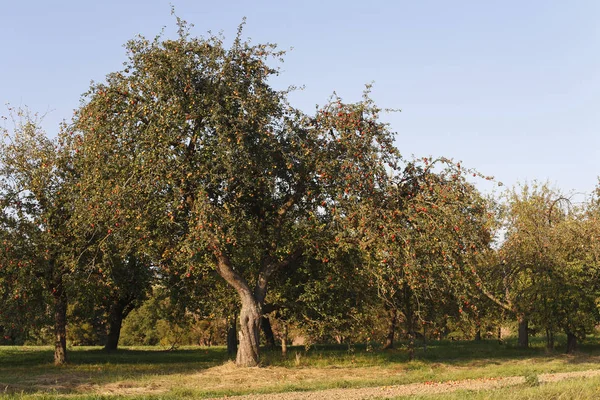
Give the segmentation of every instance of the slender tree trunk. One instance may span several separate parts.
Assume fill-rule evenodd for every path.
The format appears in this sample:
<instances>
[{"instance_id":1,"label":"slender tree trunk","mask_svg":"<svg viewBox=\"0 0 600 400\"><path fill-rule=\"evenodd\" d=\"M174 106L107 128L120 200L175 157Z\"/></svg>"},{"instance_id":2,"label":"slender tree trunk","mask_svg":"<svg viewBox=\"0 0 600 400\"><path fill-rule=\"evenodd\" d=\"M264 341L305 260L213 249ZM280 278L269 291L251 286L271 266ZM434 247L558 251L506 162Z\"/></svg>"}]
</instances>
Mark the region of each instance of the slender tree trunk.
<instances>
[{"instance_id":1,"label":"slender tree trunk","mask_svg":"<svg viewBox=\"0 0 600 400\"><path fill-rule=\"evenodd\" d=\"M499 325L497 329L497 336L498 342L499 344L503 344L502 333L502 327Z\"/></svg>"},{"instance_id":2,"label":"slender tree trunk","mask_svg":"<svg viewBox=\"0 0 600 400\"><path fill-rule=\"evenodd\" d=\"M528 348L529 341L528 340L528 321L526 317L522 315L521 314L518 318L518 346L522 348Z\"/></svg>"},{"instance_id":3,"label":"slender tree trunk","mask_svg":"<svg viewBox=\"0 0 600 400\"><path fill-rule=\"evenodd\" d=\"M567 341L566 354L570 354L576 350L577 346L577 338L572 332L568 331L566 332L567 336Z\"/></svg>"},{"instance_id":4,"label":"slender tree trunk","mask_svg":"<svg viewBox=\"0 0 600 400\"><path fill-rule=\"evenodd\" d=\"M394 348L394 343L395 333L397 318L397 309L392 307L389 311L389 320L388 331L385 344L383 348L384 349L390 349Z\"/></svg>"},{"instance_id":5,"label":"slender tree trunk","mask_svg":"<svg viewBox=\"0 0 600 400\"><path fill-rule=\"evenodd\" d=\"M481 323L480 319L479 314L477 314L476 321L476 331L474 340L476 341L480 341L482 340L481 333Z\"/></svg>"},{"instance_id":6,"label":"slender tree trunk","mask_svg":"<svg viewBox=\"0 0 600 400\"><path fill-rule=\"evenodd\" d=\"M412 307L408 307L406 313L406 323L408 338L408 351L409 361L414 360L415 354L415 343L416 333L414 327L414 323L412 311Z\"/></svg>"},{"instance_id":7,"label":"slender tree trunk","mask_svg":"<svg viewBox=\"0 0 600 400\"><path fill-rule=\"evenodd\" d=\"M67 361L66 336L67 310L67 297L62 287L62 279L55 289L54 295L54 316L55 328L54 326L55 340L54 363L56 365L64 365Z\"/></svg>"},{"instance_id":8,"label":"slender tree trunk","mask_svg":"<svg viewBox=\"0 0 600 400\"><path fill-rule=\"evenodd\" d=\"M287 352L288 332L288 326L287 321L283 321L282 333L281 338L281 346L282 356L285 357L287 356Z\"/></svg>"},{"instance_id":9,"label":"slender tree trunk","mask_svg":"<svg viewBox=\"0 0 600 400\"><path fill-rule=\"evenodd\" d=\"M409 331L408 336L409 340L408 349L408 355L409 361L413 361L415 356L415 335L413 331Z\"/></svg>"},{"instance_id":10,"label":"slender tree trunk","mask_svg":"<svg viewBox=\"0 0 600 400\"><path fill-rule=\"evenodd\" d=\"M275 339L269 318L267 316L263 315L261 318L261 328L265 337L265 340L268 347L272 349L275 347Z\"/></svg>"},{"instance_id":11,"label":"slender tree trunk","mask_svg":"<svg viewBox=\"0 0 600 400\"><path fill-rule=\"evenodd\" d=\"M240 312L240 320L239 345L236 360L236 365L244 367L253 367L258 365L260 361L259 356L260 319L261 315L260 304L253 298L255 297L250 295L242 297L242 304Z\"/></svg>"},{"instance_id":12,"label":"slender tree trunk","mask_svg":"<svg viewBox=\"0 0 600 400\"><path fill-rule=\"evenodd\" d=\"M117 350L119 341L122 324L124 317L124 313L125 305L119 301L115 301L111 306L109 310L108 322L109 326L108 334L106 343L104 349L107 351L112 351Z\"/></svg>"},{"instance_id":13,"label":"slender tree trunk","mask_svg":"<svg viewBox=\"0 0 600 400\"><path fill-rule=\"evenodd\" d=\"M546 335L547 343L546 348L549 350L553 350L554 348L554 336L552 328L548 327L546 329Z\"/></svg>"},{"instance_id":14,"label":"slender tree trunk","mask_svg":"<svg viewBox=\"0 0 600 400\"><path fill-rule=\"evenodd\" d=\"M228 355L231 359L235 357L237 353L237 329L236 316L235 314L227 319L227 351Z\"/></svg>"}]
</instances>

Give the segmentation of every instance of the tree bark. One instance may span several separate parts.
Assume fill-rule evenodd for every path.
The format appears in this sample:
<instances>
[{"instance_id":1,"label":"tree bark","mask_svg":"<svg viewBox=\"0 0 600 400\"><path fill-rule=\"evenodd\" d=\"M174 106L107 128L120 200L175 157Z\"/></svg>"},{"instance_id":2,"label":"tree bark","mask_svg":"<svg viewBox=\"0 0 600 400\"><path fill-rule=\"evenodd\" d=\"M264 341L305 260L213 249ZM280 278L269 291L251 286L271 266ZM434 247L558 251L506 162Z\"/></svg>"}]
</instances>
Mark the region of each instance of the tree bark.
<instances>
[{"instance_id":1,"label":"tree bark","mask_svg":"<svg viewBox=\"0 0 600 400\"><path fill-rule=\"evenodd\" d=\"M482 340L481 333L481 329L479 326L476 331L474 340L476 341L480 341Z\"/></svg>"},{"instance_id":2,"label":"tree bark","mask_svg":"<svg viewBox=\"0 0 600 400\"><path fill-rule=\"evenodd\" d=\"M236 356L238 348L237 343L237 330L236 315L235 315L227 319L227 352L230 359L234 358Z\"/></svg>"},{"instance_id":3,"label":"tree bark","mask_svg":"<svg viewBox=\"0 0 600 400\"><path fill-rule=\"evenodd\" d=\"M263 315L261 318L261 328L265 337L265 340L268 347L272 349L275 348L275 339L269 318L267 316Z\"/></svg>"},{"instance_id":4,"label":"tree bark","mask_svg":"<svg viewBox=\"0 0 600 400\"><path fill-rule=\"evenodd\" d=\"M397 319L397 309L392 307L389 311L389 320L388 331L385 344L383 348L384 349L393 349L394 347L394 343L395 331Z\"/></svg>"},{"instance_id":5,"label":"tree bark","mask_svg":"<svg viewBox=\"0 0 600 400\"><path fill-rule=\"evenodd\" d=\"M287 356L287 351L288 331L288 325L286 321L283 321L283 326L281 338L281 346L282 356L285 357Z\"/></svg>"},{"instance_id":6,"label":"tree bark","mask_svg":"<svg viewBox=\"0 0 600 400\"><path fill-rule=\"evenodd\" d=\"M109 328L108 332L107 339L104 349L107 351L112 351L117 350L123 320L125 316L124 314L125 306L123 302L117 301L110 306L108 320Z\"/></svg>"},{"instance_id":7,"label":"tree bark","mask_svg":"<svg viewBox=\"0 0 600 400\"><path fill-rule=\"evenodd\" d=\"M518 346L522 348L528 348L528 321L526 317L522 315L521 314L518 318Z\"/></svg>"},{"instance_id":8,"label":"tree bark","mask_svg":"<svg viewBox=\"0 0 600 400\"><path fill-rule=\"evenodd\" d=\"M259 274L260 288L261 296L257 302L257 297L251 290L246 280L235 271L228 256L221 252L217 252L215 256L217 260L216 270L221 277L236 290L241 300L239 342L237 350L236 365L243 367L251 367L259 365L259 347L261 307L266 293L267 274Z\"/></svg>"},{"instance_id":9,"label":"tree bark","mask_svg":"<svg viewBox=\"0 0 600 400\"><path fill-rule=\"evenodd\" d=\"M236 360L236 365L243 367L253 367L258 365L260 361L259 356L259 346L261 309L260 305L254 298L254 296L244 296L242 299L242 304L240 312L240 320L239 345Z\"/></svg>"},{"instance_id":10,"label":"tree bark","mask_svg":"<svg viewBox=\"0 0 600 400\"><path fill-rule=\"evenodd\" d=\"M572 332L568 331L566 332L567 336L567 341L566 354L570 354L576 350L577 346L577 338Z\"/></svg>"},{"instance_id":11,"label":"tree bark","mask_svg":"<svg viewBox=\"0 0 600 400\"><path fill-rule=\"evenodd\" d=\"M67 310L67 297L62 285L62 279L55 289L53 294L54 300L54 319L55 325L54 329L55 339L54 364L57 365L64 365L67 361L66 336Z\"/></svg>"}]
</instances>

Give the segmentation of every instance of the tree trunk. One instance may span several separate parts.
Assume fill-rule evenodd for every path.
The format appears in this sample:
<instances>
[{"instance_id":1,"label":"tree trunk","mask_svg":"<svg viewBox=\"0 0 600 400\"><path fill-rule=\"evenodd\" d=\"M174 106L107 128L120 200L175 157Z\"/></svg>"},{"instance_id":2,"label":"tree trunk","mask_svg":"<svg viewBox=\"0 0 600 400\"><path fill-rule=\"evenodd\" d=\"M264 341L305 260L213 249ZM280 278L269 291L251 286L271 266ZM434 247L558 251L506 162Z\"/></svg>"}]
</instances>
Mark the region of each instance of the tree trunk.
<instances>
[{"instance_id":1,"label":"tree trunk","mask_svg":"<svg viewBox=\"0 0 600 400\"><path fill-rule=\"evenodd\" d=\"M547 343L546 348L549 350L553 350L554 348L554 337L553 330L550 328L546 328L546 335Z\"/></svg>"},{"instance_id":2,"label":"tree trunk","mask_svg":"<svg viewBox=\"0 0 600 400\"><path fill-rule=\"evenodd\" d=\"M240 316L239 345L236 360L236 365L243 367L253 367L259 365L259 353L260 321L261 315L260 304L254 300L254 296L243 296Z\"/></svg>"},{"instance_id":3,"label":"tree trunk","mask_svg":"<svg viewBox=\"0 0 600 400\"><path fill-rule=\"evenodd\" d=\"M266 344L269 348L273 349L275 346L275 339L269 318L267 316L263 315L261 318L261 328L265 337Z\"/></svg>"},{"instance_id":4,"label":"tree trunk","mask_svg":"<svg viewBox=\"0 0 600 400\"><path fill-rule=\"evenodd\" d=\"M223 252L218 249L218 243L216 240L212 247L216 250L214 254L217 261L216 268L217 273L224 279L235 289L239 296L241 301L240 320L239 343L236 360L236 365L242 367L251 367L259 365L260 329L260 322L262 314L262 308L267 293L268 279L273 272L278 269L286 266L302 254L300 250L295 251L285 260L278 264L272 264L264 263L261 267L254 290L251 290L248 283L234 268L229 257ZM265 258L267 261L270 257Z\"/></svg>"},{"instance_id":5,"label":"tree trunk","mask_svg":"<svg viewBox=\"0 0 600 400\"><path fill-rule=\"evenodd\" d=\"M235 315L227 319L227 352L230 359L234 358L238 351L237 344L237 332L236 315Z\"/></svg>"},{"instance_id":6,"label":"tree trunk","mask_svg":"<svg viewBox=\"0 0 600 400\"><path fill-rule=\"evenodd\" d=\"M409 305L406 312L405 311L406 317L406 323L408 338L408 351L409 361L413 361L415 356L415 343L416 333L414 327L414 322L413 317L412 310Z\"/></svg>"},{"instance_id":7,"label":"tree trunk","mask_svg":"<svg viewBox=\"0 0 600 400\"><path fill-rule=\"evenodd\" d=\"M125 305L121 302L117 301L111 305L109 312L108 320L109 328L107 339L104 349L107 351L112 351L117 350L119 341L122 324L124 317L124 313Z\"/></svg>"},{"instance_id":8,"label":"tree trunk","mask_svg":"<svg viewBox=\"0 0 600 400\"><path fill-rule=\"evenodd\" d=\"M281 338L281 344L282 356L285 357L287 356L287 351L288 331L288 325L286 321L283 321L283 326Z\"/></svg>"},{"instance_id":9,"label":"tree trunk","mask_svg":"<svg viewBox=\"0 0 600 400\"><path fill-rule=\"evenodd\" d=\"M475 332L475 336L474 340L476 341L480 341L482 340L481 333L481 329L482 328L478 327L476 333Z\"/></svg>"},{"instance_id":10,"label":"tree trunk","mask_svg":"<svg viewBox=\"0 0 600 400\"><path fill-rule=\"evenodd\" d=\"M518 346L522 348L528 348L528 321L526 317L522 315L521 314L518 318Z\"/></svg>"},{"instance_id":11,"label":"tree trunk","mask_svg":"<svg viewBox=\"0 0 600 400\"><path fill-rule=\"evenodd\" d=\"M499 344L503 344L502 333L502 327L499 325L497 328L497 336L498 342Z\"/></svg>"},{"instance_id":12,"label":"tree trunk","mask_svg":"<svg viewBox=\"0 0 600 400\"><path fill-rule=\"evenodd\" d=\"M62 281L54 291L54 316L55 328L54 330L55 336L54 365L64 365L67 361L66 338L67 308L67 297L62 287Z\"/></svg>"},{"instance_id":13,"label":"tree trunk","mask_svg":"<svg viewBox=\"0 0 600 400\"><path fill-rule=\"evenodd\" d=\"M570 354L576 350L577 346L577 338L572 332L568 331L566 332L567 336L567 341L566 354Z\"/></svg>"},{"instance_id":14,"label":"tree trunk","mask_svg":"<svg viewBox=\"0 0 600 400\"><path fill-rule=\"evenodd\" d=\"M396 308L393 308L389 310L389 317L388 333L386 339L385 345L384 345L383 349L390 349L394 348L394 343L395 331L397 319L397 312Z\"/></svg>"},{"instance_id":15,"label":"tree trunk","mask_svg":"<svg viewBox=\"0 0 600 400\"><path fill-rule=\"evenodd\" d=\"M408 355L409 361L413 361L415 356L415 337L414 332L410 331L408 333L409 342L408 345Z\"/></svg>"}]
</instances>

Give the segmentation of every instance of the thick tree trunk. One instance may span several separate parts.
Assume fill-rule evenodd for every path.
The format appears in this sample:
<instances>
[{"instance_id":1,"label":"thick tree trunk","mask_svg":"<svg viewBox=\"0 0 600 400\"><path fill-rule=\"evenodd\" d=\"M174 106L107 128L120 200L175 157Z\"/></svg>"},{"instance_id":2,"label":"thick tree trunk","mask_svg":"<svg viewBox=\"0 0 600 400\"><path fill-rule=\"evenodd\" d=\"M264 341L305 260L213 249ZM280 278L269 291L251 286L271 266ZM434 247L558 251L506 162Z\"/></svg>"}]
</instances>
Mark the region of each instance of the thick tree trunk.
<instances>
[{"instance_id":1,"label":"thick tree trunk","mask_svg":"<svg viewBox=\"0 0 600 400\"><path fill-rule=\"evenodd\" d=\"M482 328L478 327L476 333L475 332L475 336L474 340L477 341L481 341L482 339L481 333L481 329Z\"/></svg>"},{"instance_id":2,"label":"thick tree trunk","mask_svg":"<svg viewBox=\"0 0 600 400\"><path fill-rule=\"evenodd\" d=\"M568 331L566 332L567 336L567 341L566 354L570 354L576 350L577 346L577 338L572 332Z\"/></svg>"},{"instance_id":3,"label":"thick tree trunk","mask_svg":"<svg viewBox=\"0 0 600 400\"><path fill-rule=\"evenodd\" d=\"M390 349L394 348L394 343L395 333L397 318L397 312L396 308L393 308L389 310L389 320L388 331L385 344L384 345L383 349Z\"/></svg>"},{"instance_id":4,"label":"thick tree trunk","mask_svg":"<svg viewBox=\"0 0 600 400\"><path fill-rule=\"evenodd\" d=\"M522 315L521 314L518 318L518 346L522 348L528 348L528 321L526 317Z\"/></svg>"},{"instance_id":5,"label":"thick tree trunk","mask_svg":"<svg viewBox=\"0 0 600 400\"><path fill-rule=\"evenodd\" d=\"M262 309L267 292L268 281L271 274L279 268L283 268L301 256L302 252L296 249L287 259L276 265L268 262L271 257L267 255L258 275L253 291L247 281L236 271L227 255L218 249L218 241L215 240L212 246L215 250L214 254L217 261L216 267L217 273L227 281L237 292L241 301L240 320L239 343L236 360L236 365L242 367L251 367L259 365L260 325Z\"/></svg>"},{"instance_id":6,"label":"thick tree trunk","mask_svg":"<svg viewBox=\"0 0 600 400\"><path fill-rule=\"evenodd\" d=\"M288 332L288 325L286 321L283 321L282 333L281 338L281 346L282 356L285 357L287 356L287 352Z\"/></svg>"},{"instance_id":7,"label":"thick tree trunk","mask_svg":"<svg viewBox=\"0 0 600 400\"><path fill-rule=\"evenodd\" d=\"M227 351L229 358L233 359L236 355L238 350L237 341L237 330L236 315L235 315L227 319Z\"/></svg>"},{"instance_id":8,"label":"thick tree trunk","mask_svg":"<svg viewBox=\"0 0 600 400\"><path fill-rule=\"evenodd\" d=\"M269 318L267 316L263 315L261 318L261 328L265 337L266 344L269 348L273 349L275 346L275 339Z\"/></svg>"},{"instance_id":9,"label":"thick tree trunk","mask_svg":"<svg viewBox=\"0 0 600 400\"><path fill-rule=\"evenodd\" d=\"M55 340L54 363L56 365L64 365L67 361L66 336L67 310L67 298L66 294L62 288L62 282L55 290L54 295L54 316L55 328L54 326Z\"/></svg>"},{"instance_id":10,"label":"thick tree trunk","mask_svg":"<svg viewBox=\"0 0 600 400\"><path fill-rule=\"evenodd\" d=\"M242 305L240 313L239 345L236 360L236 365L244 367L253 367L258 365L260 361L259 356L260 321L261 315L260 304L254 300L254 296L244 296L242 299Z\"/></svg>"},{"instance_id":11,"label":"thick tree trunk","mask_svg":"<svg viewBox=\"0 0 600 400\"><path fill-rule=\"evenodd\" d=\"M117 301L110 306L108 320L109 328L108 332L107 339L104 349L107 351L112 351L117 350L123 320L125 316L124 314L125 306L122 302Z\"/></svg>"}]
</instances>

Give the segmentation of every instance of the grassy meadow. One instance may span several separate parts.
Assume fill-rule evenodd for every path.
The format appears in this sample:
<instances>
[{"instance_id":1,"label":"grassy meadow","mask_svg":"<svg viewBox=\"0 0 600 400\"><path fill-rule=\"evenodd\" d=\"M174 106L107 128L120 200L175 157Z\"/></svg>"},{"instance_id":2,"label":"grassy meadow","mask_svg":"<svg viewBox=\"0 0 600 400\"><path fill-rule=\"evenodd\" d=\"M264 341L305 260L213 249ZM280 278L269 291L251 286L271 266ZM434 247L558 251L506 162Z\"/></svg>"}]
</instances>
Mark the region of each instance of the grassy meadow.
<instances>
[{"instance_id":1,"label":"grassy meadow","mask_svg":"<svg viewBox=\"0 0 600 400\"><path fill-rule=\"evenodd\" d=\"M415 360L408 362L406 349L401 346L397 349L385 351L364 346L314 345L307 350L303 347L292 347L285 358L276 350L262 352L262 368L238 369L227 358L226 350L221 347L200 348L196 347L168 351L159 347L130 347L109 354L96 347L70 347L68 365L59 367L53 366L52 347L0 347L0 395L6 398L25 399L53 399L58 398L81 399L157 399L206 398L248 394L397 385L424 382L438 382L518 376L526 377L526 383L514 387L466 393L462 391L416 398L459 399L467 397L477 399L545 399L600 398L600 377L589 378L584 381L576 379L538 385L536 375L544 373L591 370L600 369L600 340L591 337L574 355L564 355L560 347L550 352L545 349L542 342L534 339L531 348L526 350L518 349L512 340L500 345L497 341L433 341L428 344L426 352L422 347L417 351Z\"/></svg>"}]
</instances>

